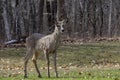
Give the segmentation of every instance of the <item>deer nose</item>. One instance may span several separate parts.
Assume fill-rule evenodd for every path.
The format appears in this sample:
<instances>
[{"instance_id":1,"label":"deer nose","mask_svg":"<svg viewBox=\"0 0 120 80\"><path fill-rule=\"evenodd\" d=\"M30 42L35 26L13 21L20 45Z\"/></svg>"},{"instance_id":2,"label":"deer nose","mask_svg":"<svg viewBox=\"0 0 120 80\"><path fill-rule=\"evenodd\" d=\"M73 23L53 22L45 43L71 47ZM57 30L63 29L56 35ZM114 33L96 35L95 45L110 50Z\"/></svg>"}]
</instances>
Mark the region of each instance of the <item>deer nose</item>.
<instances>
[{"instance_id":1,"label":"deer nose","mask_svg":"<svg viewBox=\"0 0 120 80\"><path fill-rule=\"evenodd\" d=\"M64 32L64 29L61 31Z\"/></svg>"},{"instance_id":2,"label":"deer nose","mask_svg":"<svg viewBox=\"0 0 120 80\"><path fill-rule=\"evenodd\" d=\"M64 29L62 25L61 28L61 32L64 32Z\"/></svg>"}]
</instances>

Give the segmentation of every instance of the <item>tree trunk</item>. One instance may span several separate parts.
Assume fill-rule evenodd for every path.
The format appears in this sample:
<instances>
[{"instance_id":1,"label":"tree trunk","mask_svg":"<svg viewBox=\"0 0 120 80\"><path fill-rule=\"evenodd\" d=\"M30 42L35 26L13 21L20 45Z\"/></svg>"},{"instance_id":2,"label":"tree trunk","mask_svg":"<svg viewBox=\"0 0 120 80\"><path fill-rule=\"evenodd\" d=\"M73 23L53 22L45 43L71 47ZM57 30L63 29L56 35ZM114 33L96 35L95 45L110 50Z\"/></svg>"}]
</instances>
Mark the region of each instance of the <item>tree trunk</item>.
<instances>
[{"instance_id":1,"label":"tree trunk","mask_svg":"<svg viewBox=\"0 0 120 80\"><path fill-rule=\"evenodd\" d=\"M11 40L11 36L9 27L8 18L6 7L7 7L6 0L3 0L3 6L4 4L3 9L3 17L5 29L5 33L6 33L7 40Z\"/></svg>"},{"instance_id":2,"label":"tree trunk","mask_svg":"<svg viewBox=\"0 0 120 80\"><path fill-rule=\"evenodd\" d=\"M110 0L109 7L110 7L109 10L109 15L108 22L109 20L108 25L108 36L111 37L111 22L112 18L111 20L112 15L111 17L112 13L112 0Z\"/></svg>"}]
</instances>

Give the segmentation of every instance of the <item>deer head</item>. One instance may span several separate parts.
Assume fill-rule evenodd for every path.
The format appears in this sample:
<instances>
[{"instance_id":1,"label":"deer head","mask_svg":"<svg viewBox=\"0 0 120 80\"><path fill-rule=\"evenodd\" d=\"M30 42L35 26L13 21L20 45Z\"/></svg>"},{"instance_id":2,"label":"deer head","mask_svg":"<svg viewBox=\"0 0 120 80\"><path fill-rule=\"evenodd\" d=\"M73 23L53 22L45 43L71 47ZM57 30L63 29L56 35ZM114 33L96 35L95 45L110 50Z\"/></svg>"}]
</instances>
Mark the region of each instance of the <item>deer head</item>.
<instances>
[{"instance_id":1,"label":"deer head","mask_svg":"<svg viewBox=\"0 0 120 80\"><path fill-rule=\"evenodd\" d=\"M63 21L56 21L55 24L60 32L64 32L64 25L65 25L67 21L65 20L61 20Z\"/></svg>"}]
</instances>

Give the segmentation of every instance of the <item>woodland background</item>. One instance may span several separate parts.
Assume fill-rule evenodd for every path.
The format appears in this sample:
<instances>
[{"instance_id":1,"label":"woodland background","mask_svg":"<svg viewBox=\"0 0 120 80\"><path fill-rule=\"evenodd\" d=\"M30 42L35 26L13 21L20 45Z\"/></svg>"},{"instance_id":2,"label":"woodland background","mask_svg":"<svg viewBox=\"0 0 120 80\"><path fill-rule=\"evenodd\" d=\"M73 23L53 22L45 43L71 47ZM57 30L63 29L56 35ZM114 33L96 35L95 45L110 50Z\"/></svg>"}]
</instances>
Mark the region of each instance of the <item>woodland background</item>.
<instances>
[{"instance_id":1,"label":"woodland background","mask_svg":"<svg viewBox=\"0 0 120 80\"><path fill-rule=\"evenodd\" d=\"M66 19L68 20L68 22L65 26L66 32L63 34L70 38L74 38L83 39L90 38L109 37L119 37L120 35L120 0L0 0L0 43L2 43L2 42L14 39L20 40L21 38L26 37L32 34L33 33L37 33L48 34L52 32L51 27L54 23L55 18L58 18L59 20Z\"/></svg>"}]
</instances>

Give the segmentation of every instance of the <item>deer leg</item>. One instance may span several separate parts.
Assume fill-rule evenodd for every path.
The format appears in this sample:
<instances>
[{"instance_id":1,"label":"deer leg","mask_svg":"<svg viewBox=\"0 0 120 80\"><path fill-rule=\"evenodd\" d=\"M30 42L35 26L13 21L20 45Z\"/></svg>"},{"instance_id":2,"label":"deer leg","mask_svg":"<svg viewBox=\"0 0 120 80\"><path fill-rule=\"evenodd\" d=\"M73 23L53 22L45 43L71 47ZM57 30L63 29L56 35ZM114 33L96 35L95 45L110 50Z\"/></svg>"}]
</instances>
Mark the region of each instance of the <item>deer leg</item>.
<instances>
[{"instance_id":1,"label":"deer leg","mask_svg":"<svg viewBox=\"0 0 120 80\"><path fill-rule=\"evenodd\" d=\"M58 75L56 63L56 50L53 54L53 59L54 63L55 75L58 79Z\"/></svg>"},{"instance_id":2,"label":"deer leg","mask_svg":"<svg viewBox=\"0 0 120 80\"><path fill-rule=\"evenodd\" d=\"M27 78L27 67L28 59L29 58L25 59L24 66L24 78Z\"/></svg>"},{"instance_id":3,"label":"deer leg","mask_svg":"<svg viewBox=\"0 0 120 80\"><path fill-rule=\"evenodd\" d=\"M36 61L38 56L38 52L36 51L32 58L33 63L38 74L38 77L42 78L40 77L42 77L39 70L37 65L37 61Z\"/></svg>"},{"instance_id":4,"label":"deer leg","mask_svg":"<svg viewBox=\"0 0 120 80\"><path fill-rule=\"evenodd\" d=\"M27 64L30 57L30 53L31 55L30 51L27 51L24 61L24 78L27 78Z\"/></svg>"},{"instance_id":5,"label":"deer leg","mask_svg":"<svg viewBox=\"0 0 120 80\"><path fill-rule=\"evenodd\" d=\"M50 72L49 67L50 63L49 58L49 52L48 54L45 50L44 54L45 53L46 62L47 66L47 74L50 79Z\"/></svg>"}]
</instances>

